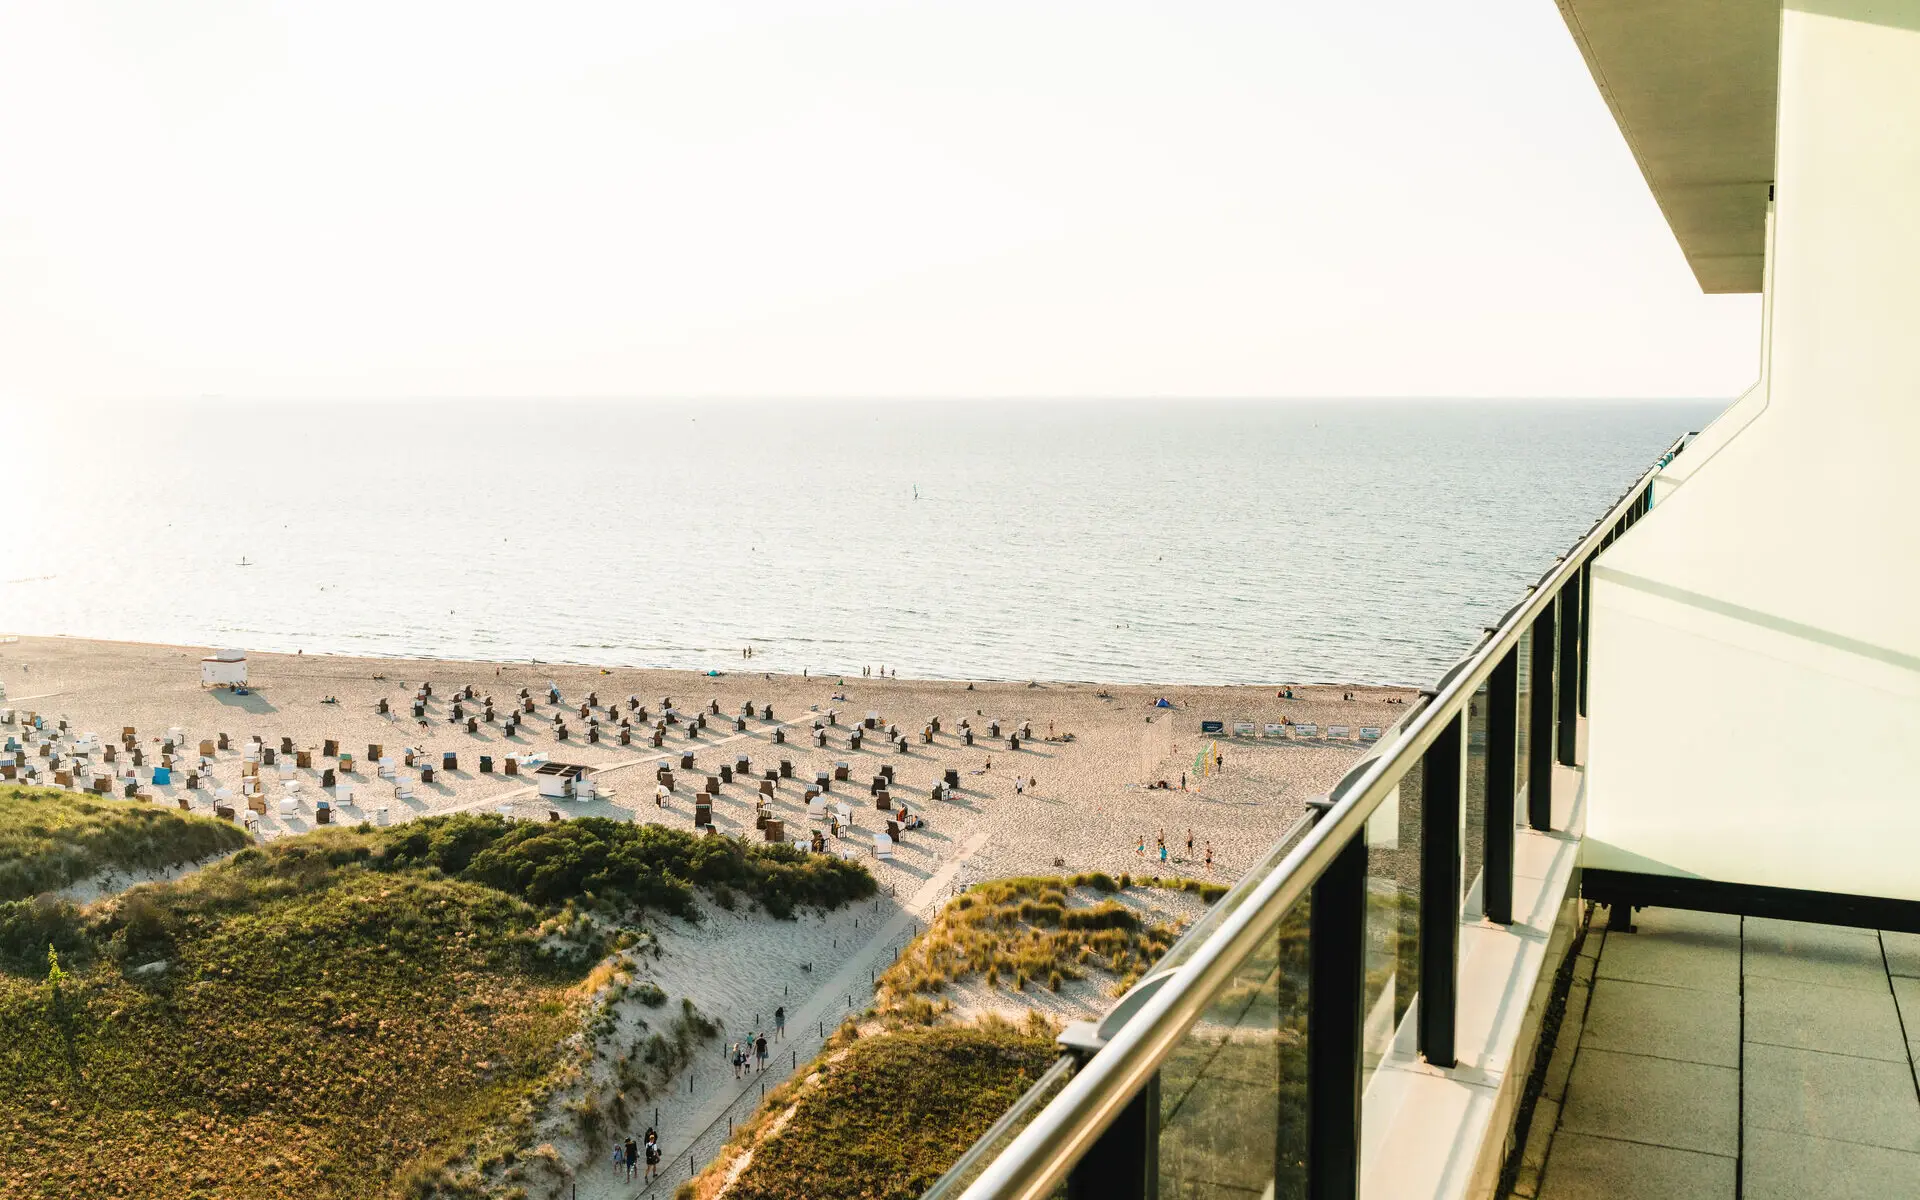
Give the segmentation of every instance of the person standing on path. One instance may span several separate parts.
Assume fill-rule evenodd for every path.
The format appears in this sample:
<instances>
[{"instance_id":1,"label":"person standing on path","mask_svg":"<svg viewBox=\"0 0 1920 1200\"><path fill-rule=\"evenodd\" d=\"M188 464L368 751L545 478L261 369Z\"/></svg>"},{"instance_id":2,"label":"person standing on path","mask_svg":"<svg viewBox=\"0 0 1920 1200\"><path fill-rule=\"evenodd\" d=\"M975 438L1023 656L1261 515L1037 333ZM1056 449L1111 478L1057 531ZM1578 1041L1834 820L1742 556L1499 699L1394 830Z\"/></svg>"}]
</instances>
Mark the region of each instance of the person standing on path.
<instances>
[{"instance_id":1,"label":"person standing on path","mask_svg":"<svg viewBox=\"0 0 1920 1200\"><path fill-rule=\"evenodd\" d=\"M630 1181L636 1176L639 1158L638 1147L634 1139L630 1136L625 1139L624 1146L625 1178Z\"/></svg>"},{"instance_id":2,"label":"person standing on path","mask_svg":"<svg viewBox=\"0 0 1920 1200\"><path fill-rule=\"evenodd\" d=\"M784 1010L784 1006L778 1006L775 1011L774 1018L776 1029L776 1036L778 1040L784 1040L784 1035L786 1019Z\"/></svg>"},{"instance_id":3,"label":"person standing on path","mask_svg":"<svg viewBox=\"0 0 1920 1200\"><path fill-rule=\"evenodd\" d=\"M755 1051L758 1062L758 1069L762 1072L766 1069L769 1055L768 1043L763 1033L756 1038Z\"/></svg>"}]
</instances>

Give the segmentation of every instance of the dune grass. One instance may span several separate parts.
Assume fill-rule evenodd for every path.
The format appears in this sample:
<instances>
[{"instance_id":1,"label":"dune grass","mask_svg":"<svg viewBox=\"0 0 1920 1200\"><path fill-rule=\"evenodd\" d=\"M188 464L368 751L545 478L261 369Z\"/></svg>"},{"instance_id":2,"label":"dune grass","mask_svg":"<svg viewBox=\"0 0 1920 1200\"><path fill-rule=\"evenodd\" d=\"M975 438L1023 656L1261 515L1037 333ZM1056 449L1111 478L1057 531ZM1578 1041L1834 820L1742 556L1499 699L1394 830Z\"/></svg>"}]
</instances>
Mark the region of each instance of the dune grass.
<instances>
[{"instance_id":1,"label":"dune grass","mask_svg":"<svg viewBox=\"0 0 1920 1200\"><path fill-rule=\"evenodd\" d=\"M695 890L736 889L776 913L871 894L873 879L859 866L609 821L538 825L459 815L389 828L333 827L246 850L177 882L148 885L87 909L46 898L0 905L0 1092L0 1197L175 1196L212 1200L294 1197L475 1197L523 1154L537 1104L557 1087L601 976L594 963L629 936L621 922L647 911L691 912ZM648 1082L704 1028L689 1010L666 1043L636 1045L635 1078ZM64 978L49 982L49 946Z\"/></svg>"},{"instance_id":2,"label":"dune grass","mask_svg":"<svg viewBox=\"0 0 1920 1200\"><path fill-rule=\"evenodd\" d=\"M878 982L875 1013L893 1025L934 1024L946 1011L937 997L949 984L971 977L1018 992L1038 986L1054 990L1095 970L1115 978L1114 995L1123 991L1171 946L1177 934L1169 925L1143 921L1133 909L1113 899L1079 903L1069 894L1077 887L1110 894L1120 888L1105 874L1067 877L1017 877L982 882L950 901L923 934L907 946Z\"/></svg>"},{"instance_id":3,"label":"dune grass","mask_svg":"<svg viewBox=\"0 0 1920 1200\"><path fill-rule=\"evenodd\" d=\"M155 869L190 862L242 847L249 842L245 832L229 823L141 803L55 789L10 786L0 791L0 902L19 900L58 889L109 870Z\"/></svg>"},{"instance_id":4,"label":"dune grass","mask_svg":"<svg viewBox=\"0 0 1920 1200\"><path fill-rule=\"evenodd\" d=\"M711 1200L748 1146L753 1157L724 1193L729 1200L909 1200L922 1194L1046 1069L1058 1054L1049 1038L1021 1032L1002 1021L979 1025L907 1030L852 1041L829 1053L807 1074L770 1093L755 1122L705 1174L678 1189L679 1200Z\"/></svg>"}]
</instances>

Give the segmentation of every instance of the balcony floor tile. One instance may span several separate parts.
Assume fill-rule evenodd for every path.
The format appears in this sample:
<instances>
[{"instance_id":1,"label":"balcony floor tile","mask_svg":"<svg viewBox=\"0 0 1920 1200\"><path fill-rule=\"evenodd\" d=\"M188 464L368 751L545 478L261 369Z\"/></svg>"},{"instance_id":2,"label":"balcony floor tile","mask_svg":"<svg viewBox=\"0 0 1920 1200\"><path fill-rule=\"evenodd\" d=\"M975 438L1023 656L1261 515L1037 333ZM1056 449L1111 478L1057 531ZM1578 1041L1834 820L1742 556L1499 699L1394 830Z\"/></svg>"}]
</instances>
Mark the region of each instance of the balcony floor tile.
<instances>
[{"instance_id":1,"label":"balcony floor tile","mask_svg":"<svg viewBox=\"0 0 1920 1200\"><path fill-rule=\"evenodd\" d=\"M1794 1132L1920 1153L1920 1111L1911 1064L1904 1061L1898 1063L1748 1042L1744 1057L1744 1103L1747 1128Z\"/></svg>"},{"instance_id":2,"label":"balcony floor tile","mask_svg":"<svg viewBox=\"0 0 1920 1200\"><path fill-rule=\"evenodd\" d=\"M1920 1155L1885 1148L1773 1130L1749 1129L1745 1145L1743 1197L1747 1200L1920 1200Z\"/></svg>"},{"instance_id":3,"label":"balcony floor tile","mask_svg":"<svg viewBox=\"0 0 1920 1200\"><path fill-rule=\"evenodd\" d=\"M1739 1067L1740 1035L1740 997L1734 994L1604 978L1597 979L1586 1015L1585 1046L1732 1068Z\"/></svg>"},{"instance_id":4,"label":"balcony floor tile","mask_svg":"<svg viewBox=\"0 0 1920 1200\"><path fill-rule=\"evenodd\" d=\"M1869 991L1886 991L1887 973L1876 931L1752 917L1746 921L1744 969L1748 976L1762 976L1837 987L1851 987Z\"/></svg>"},{"instance_id":5,"label":"balcony floor tile","mask_svg":"<svg viewBox=\"0 0 1920 1200\"><path fill-rule=\"evenodd\" d=\"M1575 1061L1562 1111L1561 1130L1731 1157L1737 1153L1739 1073L1735 1069L1583 1047Z\"/></svg>"},{"instance_id":6,"label":"balcony floor tile","mask_svg":"<svg viewBox=\"0 0 1920 1200\"><path fill-rule=\"evenodd\" d=\"M1563 1130L1554 1140L1540 1191L1540 1200L1620 1200L1624 1197L1659 1197L1663 1200L1734 1200L1736 1163L1734 1158L1592 1136Z\"/></svg>"},{"instance_id":7,"label":"balcony floor tile","mask_svg":"<svg viewBox=\"0 0 1920 1200\"><path fill-rule=\"evenodd\" d=\"M1874 991L1804 983L1763 976L1751 976L1747 979L1745 1036L1747 1041L1905 1063L1909 1054L1892 993L1884 988Z\"/></svg>"}]
</instances>

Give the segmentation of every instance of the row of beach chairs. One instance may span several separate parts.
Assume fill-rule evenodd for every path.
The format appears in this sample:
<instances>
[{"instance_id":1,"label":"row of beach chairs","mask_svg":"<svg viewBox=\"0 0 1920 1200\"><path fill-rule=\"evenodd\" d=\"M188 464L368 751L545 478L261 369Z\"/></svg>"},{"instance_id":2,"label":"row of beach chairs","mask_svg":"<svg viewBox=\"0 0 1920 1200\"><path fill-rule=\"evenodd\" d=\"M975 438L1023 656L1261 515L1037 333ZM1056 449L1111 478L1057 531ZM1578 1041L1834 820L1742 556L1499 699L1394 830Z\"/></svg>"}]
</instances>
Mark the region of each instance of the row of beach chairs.
<instances>
[{"instance_id":1,"label":"row of beach chairs","mask_svg":"<svg viewBox=\"0 0 1920 1200\"><path fill-rule=\"evenodd\" d=\"M1233 722L1232 736L1247 738L1262 736L1266 738L1323 741L1355 741L1355 731L1348 725L1327 725L1324 730L1316 723L1265 723L1263 727L1256 727L1255 722ZM1376 743L1383 736L1380 727L1362 726L1357 730L1357 740L1361 743Z\"/></svg>"}]
</instances>

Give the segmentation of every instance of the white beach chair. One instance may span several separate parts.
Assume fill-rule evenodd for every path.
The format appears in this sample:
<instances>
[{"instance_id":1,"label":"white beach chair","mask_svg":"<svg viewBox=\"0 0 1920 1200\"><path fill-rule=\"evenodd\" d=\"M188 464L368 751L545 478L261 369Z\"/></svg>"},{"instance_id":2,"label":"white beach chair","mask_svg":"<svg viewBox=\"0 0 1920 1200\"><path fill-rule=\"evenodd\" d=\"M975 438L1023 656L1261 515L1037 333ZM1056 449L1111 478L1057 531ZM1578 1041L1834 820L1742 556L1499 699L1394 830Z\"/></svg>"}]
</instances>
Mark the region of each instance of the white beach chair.
<instances>
[{"instance_id":1,"label":"white beach chair","mask_svg":"<svg viewBox=\"0 0 1920 1200\"><path fill-rule=\"evenodd\" d=\"M1376 742L1382 737L1382 730L1377 727L1360 727L1358 734L1359 741L1366 743Z\"/></svg>"},{"instance_id":2,"label":"white beach chair","mask_svg":"<svg viewBox=\"0 0 1920 1200\"><path fill-rule=\"evenodd\" d=\"M502 818L512 820L514 810L512 804L503 803L496 806L496 811Z\"/></svg>"},{"instance_id":3,"label":"white beach chair","mask_svg":"<svg viewBox=\"0 0 1920 1200\"><path fill-rule=\"evenodd\" d=\"M298 811L297 802L291 798L282 798L278 804L279 814L283 817L296 815Z\"/></svg>"},{"instance_id":4,"label":"white beach chair","mask_svg":"<svg viewBox=\"0 0 1920 1200\"><path fill-rule=\"evenodd\" d=\"M296 780L289 780L284 785L285 791L290 795L297 795L301 787L300 781Z\"/></svg>"},{"instance_id":5,"label":"white beach chair","mask_svg":"<svg viewBox=\"0 0 1920 1200\"><path fill-rule=\"evenodd\" d=\"M1350 735L1350 730L1348 726L1342 725L1329 725L1326 730L1326 738L1345 741Z\"/></svg>"},{"instance_id":6,"label":"white beach chair","mask_svg":"<svg viewBox=\"0 0 1920 1200\"><path fill-rule=\"evenodd\" d=\"M381 806L376 811L374 823L379 826L385 826L389 824L389 809L385 806Z\"/></svg>"},{"instance_id":7,"label":"white beach chair","mask_svg":"<svg viewBox=\"0 0 1920 1200\"><path fill-rule=\"evenodd\" d=\"M295 769L293 763L283 758L277 764L279 777L283 780L288 780L293 778Z\"/></svg>"},{"instance_id":8,"label":"white beach chair","mask_svg":"<svg viewBox=\"0 0 1920 1200\"><path fill-rule=\"evenodd\" d=\"M414 794L411 787L406 784L396 783L394 787L394 795L396 799L403 800L410 800L414 798Z\"/></svg>"},{"instance_id":9,"label":"white beach chair","mask_svg":"<svg viewBox=\"0 0 1920 1200\"><path fill-rule=\"evenodd\" d=\"M828 804L824 799L816 798L808 802L808 820L826 822L828 815Z\"/></svg>"},{"instance_id":10,"label":"white beach chair","mask_svg":"<svg viewBox=\"0 0 1920 1200\"><path fill-rule=\"evenodd\" d=\"M843 802L835 803L835 814L842 826L851 826L854 822L853 811L849 805Z\"/></svg>"},{"instance_id":11,"label":"white beach chair","mask_svg":"<svg viewBox=\"0 0 1920 1200\"><path fill-rule=\"evenodd\" d=\"M577 801L584 801L593 800L596 795L596 785L591 779L582 778L574 780L574 794L573 798Z\"/></svg>"},{"instance_id":12,"label":"white beach chair","mask_svg":"<svg viewBox=\"0 0 1920 1200\"><path fill-rule=\"evenodd\" d=\"M335 786L334 795L336 803L343 806L352 806L354 802L355 790L352 784L342 783Z\"/></svg>"},{"instance_id":13,"label":"white beach chair","mask_svg":"<svg viewBox=\"0 0 1920 1200\"><path fill-rule=\"evenodd\" d=\"M894 849L892 840L885 832L873 834L873 853L876 858L891 860L894 856Z\"/></svg>"}]
</instances>

